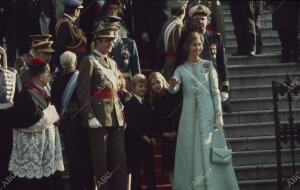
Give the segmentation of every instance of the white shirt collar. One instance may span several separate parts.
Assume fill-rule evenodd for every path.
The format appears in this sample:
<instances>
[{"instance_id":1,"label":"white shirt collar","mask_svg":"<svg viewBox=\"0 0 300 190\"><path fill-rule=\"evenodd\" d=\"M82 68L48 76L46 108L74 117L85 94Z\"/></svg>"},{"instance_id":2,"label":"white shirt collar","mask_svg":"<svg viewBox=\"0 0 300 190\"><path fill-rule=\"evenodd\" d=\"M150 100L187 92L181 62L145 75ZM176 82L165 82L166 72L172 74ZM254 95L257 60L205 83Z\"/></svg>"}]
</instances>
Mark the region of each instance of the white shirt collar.
<instances>
[{"instance_id":1,"label":"white shirt collar","mask_svg":"<svg viewBox=\"0 0 300 190\"><path fill-rule=\"evenodd\" d=\"M133 95L136 97L140 104L142 104L143 98L135 94Z\"/></svg>"}]
</instances>

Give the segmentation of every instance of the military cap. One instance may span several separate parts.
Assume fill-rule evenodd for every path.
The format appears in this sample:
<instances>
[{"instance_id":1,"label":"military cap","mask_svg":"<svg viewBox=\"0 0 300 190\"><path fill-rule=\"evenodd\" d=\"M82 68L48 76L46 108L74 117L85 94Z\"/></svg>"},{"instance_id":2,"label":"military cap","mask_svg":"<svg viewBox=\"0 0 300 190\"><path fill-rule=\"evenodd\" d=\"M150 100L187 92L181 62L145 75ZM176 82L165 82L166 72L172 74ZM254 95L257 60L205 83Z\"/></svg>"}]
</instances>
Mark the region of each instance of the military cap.
<instances>
[{"instance_id":1,"label":"military cap","mask_svg":"<svg viewBox=\"0 0 300 190\"><path fill-rule=\"evenodd\" d=\"M206 16L210 16L211 12L208 7L207 7L203 5L199 5L192 7L189 11L189 17L191 17L195 15L196 14L202 14Z\"/></svg>"},{"instance_id":2,"label":"military cap","mask_svg":"<svg viewBox=\"0 0 300 190\"><path fill-rule=\"evenodd\" d=\"M117 16L106 16L102 19L104 22L105 23L112 23L121 22L122 20L122 18Z\"/></svg>"},{"instance_id":3,"label":"military cap","mask_svg":"<svg viewBox=\"0 0 300 190\"><path fill-rule=\"evenodd\" d=\"M119 29L118 25L114 23L99 23L97 27L96 26L96 30L93 33L95 39L100 38L116 38L117 36L117 32Z\"/></svg>"},{"instance_id":4,"label":"military cap","mask_svg":"<svg viewBox=\"0 0 300 190\"><path fill-rule=\"evenodd\" d=\"M188 2L185 0L168 0L167 5L167 9L171 9L170 10L174 9L178 9L185 8L186 7Z\"/></svg>"},{"instance_id":5,"label":"military cap","mask_svg":"<svg viewBox=\"0 0 300 190\"><path fill-rule=\"evenodd\" d=\"M55 50L51 48L53 47L51 47L53 43L53 41L43 41L45 42L41 42L36 44L31 47L33 49L40 52L49 53L53 53L54 51Z\"/></svg>"},{"instance_id":6,"label":"military cap","mask_svg":"<svg viewBox=\"0 0 300 190\"><path fill-rule=\"evenodd\" d=\"M81 0L64 0L64 5L67 7L75 7L79 9L81 9L84 7L82 5L83 1Z\"/></svg>"},{"instance_id":7,"label":"military cap","mask_svg":"<svg viewBox=\"0 0 300 190\"><path fill-rule=\"evenodd\" d=\"M39 34L37 35L30 35L30 37L32 40L32 46L38 43L45 41L49 41L49 40L52 36L53 35L45 34L47 35Z\"/></svg>"}]
</instances>

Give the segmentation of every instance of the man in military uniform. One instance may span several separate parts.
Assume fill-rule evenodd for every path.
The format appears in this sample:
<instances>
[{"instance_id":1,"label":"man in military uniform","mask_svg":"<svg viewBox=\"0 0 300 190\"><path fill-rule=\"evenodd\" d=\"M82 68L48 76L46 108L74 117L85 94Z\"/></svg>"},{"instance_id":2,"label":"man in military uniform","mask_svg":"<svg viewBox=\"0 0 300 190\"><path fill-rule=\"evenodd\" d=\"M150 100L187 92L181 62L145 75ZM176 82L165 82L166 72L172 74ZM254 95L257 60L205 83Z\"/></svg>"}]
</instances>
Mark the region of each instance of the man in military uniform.
<instances>
[{"instance_id":1,"label":"man in military uniform","mask_svg":"<svg viewBox=\"0 0 300 190\"><path fill-rule=\"evenodd\" d=\"M95 50L90 54L84 58L80 65L77 86L77 94L83 114L83 125L88 127L88 132L90 141L93 165L96 182L100 190L106 190L110 186L115 190L126 190L126 160L124 142L124 129L123 106L118 96L119 86L118 77L120 72L117 68L117 63L107 56L111 51L113 45L113 41L116 37L117 27L111 24L105 24L105 26L101 25L98 27L94 33L95 43Z\"/></svg>"},{"instance_id":2,"label":"man in military uniform","mask_svg":"<svg viewBox=\"0 0 300 190\"><path fill-rule=\"evenodd\" d=\"M23 55L16 60L14 68L16 69L20 77L22 83L26 82L28 79L28 72L27 64L31 62L33 58L40 57L38 58L42 58L45 60L50 61L51 57L51 54L55 51L50 47L53 43L53 41L49 41L49 39L53 36L49 35L31 35L32 41L32 45L30 51L26 54Z\"/></svg>"},{"instance_id":3,"label":"man in military uniform","mask_svg":"<svg viewBox=\"0 0 300 190\"><path fill-rule=\"evenodd\" d=\"M256 34L255 23L253 3L252 1L229 1L233 24L234 24L234 32L236 37L237 45L237 52L236 52L231 55L236 56L243 55L254 56L256 51Z\"/></svg>"},{"instance_id":4,"label":"man in military uniform","mask_svg":"<svg viewBox=\"0 0 300 190\"><path fill-rule=\"evenodd\" d=\"M205 6L201 5L197 5L190 9L189 16L191 20L187 27L187 30L196 30L201 32L204 36L204 41L203 50L200 57L204 59L212 61L217 71L220 83L221 97L224 106L224 111L229 112L228 102L229 94L229 83L227 73L225 50L222 39L220 33L211 32L206 30L206 27L208 23L208 18L211 13L209 9Z\"/></svg>"},{"instance_id":5,"label":"man in military uniform","mask_svg":"<svg viewBox=\"0 0 300 190\"><path fill-rule=\"evenodd\" d=\"M55 40L55 54L53 59L52 70L56 67L60 68L59 58L62 53L66 51L71 51L77 55L78 64L87 53L87 40L85 35L83 31L79 27L78 20L80 13L81 9L83 8L81 0L65 0L64 3L65 7L63 16L57 23L55 27L56 36L54 42Z\"/></svg>"},{"instance_id":6,"label":"man in military uniform","mask_svg":"<svg viewBox=\"0 0 300 190\"><path fill-rule=\"evenodd\" d=\"M222 39L226 39L225 32L225 27L224 20L223 9L220 1L218 0L192 0L189 2L188 9L188 10L193 7L197 5L203 5L207 7L211 10L211 14L209 23L207 27L207 30L219 33L221 33ZM225 41L223 41L223 44L225 48Z\"/></svg>"},{"instance_id":7,"label":"man in military uniform","mask_svg":"<svg viewBox=\"0 0 300 190\"><path fill-rule=\"evenodd\" d=\"M169 8L171 12L171 17L164 23L161 34L159 39L158 48L160 49L159 52L162 53L163 60L162 61L162 65L159 65L159 70L162 70L162 73L166 79L168 81L171 76L173 76L173 72L175 71L176 67L175 63L176 55L176 51L177 45L183 26L183 20L185 16L186 12L185 8L186 10L187 1L179 0L177 1L168 1L167 6L168 10Z\"/></svg>"},{"instance_id":8,"label":"man in military uniform","mask_svg":"<svg viewBox=\"0 0 300 190\"><path fill-rule=\"evenodd\" d=\"M126 86L129 91L130 89L130 81L133 75L140 73L141 73L140 67L139 56L136 44L134 40L128 37L123 37L119 34L120 30L118 30L118 35L115 39L114 41L114 45L111 52L111 56L114 61L116 61L119 70L121 71L124 78L126 82ZM105 18L104 19L104 23L113 23L120 27L121 18L117 16L109 16Z\"/></svg>"}]
</instances>

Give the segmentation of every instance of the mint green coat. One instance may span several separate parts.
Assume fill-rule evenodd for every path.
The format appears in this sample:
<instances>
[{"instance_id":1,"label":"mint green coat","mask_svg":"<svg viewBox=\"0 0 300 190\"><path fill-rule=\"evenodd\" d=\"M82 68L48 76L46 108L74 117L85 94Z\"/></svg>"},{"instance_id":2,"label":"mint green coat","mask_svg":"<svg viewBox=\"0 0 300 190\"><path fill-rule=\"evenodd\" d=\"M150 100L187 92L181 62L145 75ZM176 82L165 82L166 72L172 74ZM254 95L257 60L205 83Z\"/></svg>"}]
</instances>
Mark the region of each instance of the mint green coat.
<instances>
[{"instance_id":1,"label":"mint green coat","mask_svg":"<svg viewBox=\"0 0 300 190\"><path fill-rule=\"evenodd\" d=\"M215 112L222 112L220 93L218 86L218 80L216 71L212 63L206 60L201 60L195 64L185 63L177 68L174 74L181 82L173 88L169 88L170 93L176 93L181 86L183 90L183 104L178 133L176 150L174 174L173 185L173 190L239 190L236 178L232 164L226 165L217 165L211 163L210 154L212 132L214 128Z\"/></svg>"}]
</instances>

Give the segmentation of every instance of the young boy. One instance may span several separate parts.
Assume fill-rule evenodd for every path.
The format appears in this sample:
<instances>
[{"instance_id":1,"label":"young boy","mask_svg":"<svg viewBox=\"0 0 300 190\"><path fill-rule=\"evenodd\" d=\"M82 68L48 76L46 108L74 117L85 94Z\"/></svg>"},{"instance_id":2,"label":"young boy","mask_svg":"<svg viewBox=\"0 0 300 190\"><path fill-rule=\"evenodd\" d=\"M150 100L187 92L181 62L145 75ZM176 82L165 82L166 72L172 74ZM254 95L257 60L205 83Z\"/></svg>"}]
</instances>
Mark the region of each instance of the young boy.
<instances>
[{"instance_id":1,"label":"young boy","mask_svg":"<svg viewBox=\"0 0 300 190\"><path fill-rule=\"evenodd\" d=\"M145 180L149 190L154 190L156 185L155 179L154 166L153 150L156 143L154 136L154 128L152 116L152 111L149 102L145 98L147 90L147 79L144 75L140 74L136 74L132 79L132 83L133 95L131 99L125 104L125 119L127 126L125 133L126 146L128 165L132 173L131 190L139 190L141 185L141 177L140 173L141 169L141 166L143 166L145 176Z\"/></svg>"}]
</instances>

